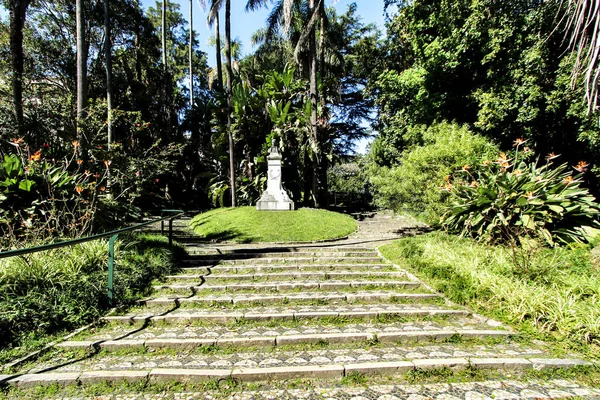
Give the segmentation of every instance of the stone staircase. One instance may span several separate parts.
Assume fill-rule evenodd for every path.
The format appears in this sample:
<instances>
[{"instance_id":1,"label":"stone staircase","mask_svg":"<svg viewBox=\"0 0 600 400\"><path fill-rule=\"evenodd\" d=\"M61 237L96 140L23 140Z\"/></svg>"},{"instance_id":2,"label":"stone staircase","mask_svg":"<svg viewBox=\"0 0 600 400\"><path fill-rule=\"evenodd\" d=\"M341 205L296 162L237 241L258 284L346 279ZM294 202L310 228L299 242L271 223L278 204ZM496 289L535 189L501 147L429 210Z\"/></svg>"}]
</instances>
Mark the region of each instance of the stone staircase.
<instances>
[{"instance_id":1,"label":"stone staircase","mask_svg":"<svg viewBox=\"0 0 600 400\"><path fill-rule=\"evenodd\" d=\"M400 232L385 231L387 225L397 225L385 214L380 221L370 219L353 238L337 243L289 246L262 245L188 246L189 256L180 273L155 286L153 295L124 313L105 317L102 325L59 344L61 351L23 369L20 376L3 377L10 385L28 387L52 383L90 385L104 382L160 384L171 382L199 383L223 380L275 384L277 388L250 391L244 398L413 398L538 398L600 395L600 391L562 380L524 381L506 378L473 383L459 382L444 386L408 384L407 377L456 374L462 377L479 373L514 377L527 372L577 367L590 364L577 357L555 358L547 344L519 341L518 332L449 302L410 274L382 258L375 247ZM300 389L285 386L289 380L311 380L311 387ZM366 383L357 387L340 385L343 380ZM180 398L205 398L203 393L187 393Z\"/></svg>"}]
</instances>

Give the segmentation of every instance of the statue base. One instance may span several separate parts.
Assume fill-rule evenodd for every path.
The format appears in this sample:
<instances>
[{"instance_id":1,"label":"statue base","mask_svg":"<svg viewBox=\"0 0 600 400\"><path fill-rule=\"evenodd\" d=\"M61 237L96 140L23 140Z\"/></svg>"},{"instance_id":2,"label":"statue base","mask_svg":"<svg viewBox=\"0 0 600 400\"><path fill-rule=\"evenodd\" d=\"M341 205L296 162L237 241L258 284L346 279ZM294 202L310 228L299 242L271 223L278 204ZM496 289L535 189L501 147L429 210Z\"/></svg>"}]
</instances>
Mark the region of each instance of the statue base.
<instances>
[{"instance_id":1,"label":"statue base","mask_svg":"<svg viewBox=\"0 0 600 400\"><path fill-rule=\"evenodd\" d=\"M294 203L287 195L283 190L275 195L268 192L263 193L263 194L256 204L256 209L263 211L289 211L294 210Z\"/></svg>"}]
</instances>

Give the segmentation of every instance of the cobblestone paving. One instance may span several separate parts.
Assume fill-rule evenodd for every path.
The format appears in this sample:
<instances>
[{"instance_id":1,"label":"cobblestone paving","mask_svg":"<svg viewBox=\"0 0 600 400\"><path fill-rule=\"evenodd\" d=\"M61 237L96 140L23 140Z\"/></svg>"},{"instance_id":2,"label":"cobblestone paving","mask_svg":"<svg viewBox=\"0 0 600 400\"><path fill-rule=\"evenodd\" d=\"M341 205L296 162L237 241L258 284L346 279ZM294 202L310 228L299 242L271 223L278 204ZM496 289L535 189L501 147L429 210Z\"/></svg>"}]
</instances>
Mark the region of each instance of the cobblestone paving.
<instances>
[{"instance_id":1,"label":"cobblestone paving","mask_svg":"<svg viewBox=\"0 0 600 400\"><path fill-rule=\"evenodd\" d=\"M146 383L154 379L205 380L231 376L244 382L265 381L260 390L228 390L216 392L106 395L94 399L203 399L220 398L243 399L412 399L504 399L582 397L600 396L599 390L560 380L522 382L507 378L480 382L412 385L404 384L406 374L448 369L454 374L469 368L508 371L510 377L527 369L532 371L571 367L586 364L577 354L563 354L559 360L544 342L525 343L512 338L518 333L498 322L474 314L468 309L452 304L409 273L389 263L379 256L376 247L398 237L416 233L425 228L408 219L387 213L362 215L358 231L343 242L289 245L269 244L199 244L189 233L181 221L174 227L192 254L180 273L155 286L155 293L136 307L106 318L108 323L74 337L61 345L63 350L37 364L23 366L14 384L30 385L51 383L54 379L81 385L107 380ZM366 386L344 385L340 378L352 379L352 371L363 371L371 379ZM303 379L311 386L307 389L287 389L287 379ZM259 285L277 290L272 292L252 292ZM381 275L373 274L382 271L390 278L385 286ZM350 288L342 290L335 285L350 283ZM69 348L78 348L85 351L70 352Z\"/></svg>"},{"instance_id":2,"label":"cobblestone paving","mask_svg":"<svg viewBox=\"0 0 600 400\"><path fill-rule=\"evenodd\" d=\"M308 389L278 389L259 391L247 391L225 396L208 392L199 393L189 392L175 394L171 393L140 395L121 395L93 397L97 400L197 400L201 399L262 400L297 399L315 400L336 399L359 400L456 400L460 399L471 400L516 399L544 399L577 398L600 399L600 389L587 388L570 381L560 380L541 381L537 380L525 381L504 380L500 382L490 381L467 383L434 384L418 385L372 385L368 387L357 386L341 387L320 387ZM64 400L84 400L83 398L69 397Z\"/></svg>"},{"instance_id":3,"label":"cobblestone paving","mask_svg":"<svg viewBox=\"0 0 600 400\"><path fill-rule=\"evenodd\" d=\"M216 354L212 355L194 354L193 350L182 349L176 354L161 354L119 355L98 357L58 368L55 372L78 372L88 370L120 370L166 368L176 368L201 369L243 367L247 368L336 364L367 362L385 362L421 359L441 359L458 357L471 358L537 358L547 353L543 349L513 343L492 346L478 345L467 347L463 344L453 345L409 346L403 347L389 346L378 348L345 348L301 351L277 351L273 349L264 349L259 352L234 352L227 354ZM51 366L42 364L35 368L40 371Z\"/></svg>"},{"instance_id":4,"label":"cobblestone paving","mask_svg":"<svg viewBox=\"0 0 600 400\"><path fill-rule=\"evenodd\" d=\"M352 333L365 332L369 333L439 331L460 328L465 330L490 329L491 326L468 317L456 317L449 321L431 322L427 321L419 322L414 321L394 323L352 323L341 326L331 325L321 325L317 326L311 325L288 328L276 325L267 327L258 325L248 328L243 326L235 328L214 324L210 326L152 326L144 328L142 333L136 331L140 328L133 327L128 330L118 324L103 330L103 333L88 335L86 340L109 340L122 337L127 334L127 339L170 339L179 338L183 339L229 337L249 337L291 335L323 333Z\"/></svg>"}]
</instances>

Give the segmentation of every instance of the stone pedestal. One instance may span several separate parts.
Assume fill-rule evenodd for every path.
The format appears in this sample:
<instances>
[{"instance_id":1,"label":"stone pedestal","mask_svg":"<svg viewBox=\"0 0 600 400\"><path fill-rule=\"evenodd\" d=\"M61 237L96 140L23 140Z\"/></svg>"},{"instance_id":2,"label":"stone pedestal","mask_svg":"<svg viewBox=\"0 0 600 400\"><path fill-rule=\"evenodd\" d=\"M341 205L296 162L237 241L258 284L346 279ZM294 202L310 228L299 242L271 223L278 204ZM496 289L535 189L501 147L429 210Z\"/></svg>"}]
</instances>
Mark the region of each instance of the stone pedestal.
<instances>
[{"instance_id":1,"label":"stone pedestal","mask_svg":"<svg viewBox=\"0 0 600 400\"><path fill-rule=\"evenodd\" d=\"M278 149L276 141L273 139L273 144L269 151L268 159L268 175L267 188L258 201L256 206L257 210L285 211L294 210L294 204L282 187L281 174L281 161L282 157Z\"/></svg>"}]
</instances>

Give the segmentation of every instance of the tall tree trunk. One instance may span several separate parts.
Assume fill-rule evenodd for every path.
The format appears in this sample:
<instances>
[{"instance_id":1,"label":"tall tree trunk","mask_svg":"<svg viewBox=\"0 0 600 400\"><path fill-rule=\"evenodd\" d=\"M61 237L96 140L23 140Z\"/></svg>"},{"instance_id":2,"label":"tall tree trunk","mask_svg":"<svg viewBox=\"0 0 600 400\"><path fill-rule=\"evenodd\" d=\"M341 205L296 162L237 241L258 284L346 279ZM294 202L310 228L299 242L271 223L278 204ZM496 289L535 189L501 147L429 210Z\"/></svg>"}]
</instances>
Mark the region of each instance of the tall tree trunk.
<instances>
[{"instance_id":1,"label":"tall tree trunk","mask_svg":"<svg viewBox=\"0 0 600 400\"><path fill-rule=\"evenodd\" d=\"M189 66L190 96L189 100L190 108L191 110L193 107L193 99L194 95L193 78L193 66L192 62L193 50L193 0L190 0L189 3L190 10L189 19L189 25L190 29L189 36Z\"/></svg>"},{"instance_id":2,"label":"tall tree trunk","mask_svg":"<svg viewBox=\"0 0 600 400\"><path fill-rule=\"evenodd\" d=\"M14 112L17 125L18 137L22 137L24 133L23 100L22 102L24 61L23 48L23 32L26 14L26 10L30 3L30 0L12 0L9 2L10 12L10 44L12 71L12 78L11 80Z\"/></svg>"},{"instance_id":3,"label":"tall tree trunk","mask_svg":"<svg viewBox=\"0 0 600 400\"><path fill-rule=\"evenodd\" d=\"M325 141L326 133L329 127L328 114L326 107L326 100L324 92L326 76L325 61L325 43L326 27L325 2L321 1L319 4L320 24L319 53L318 59L319 67L319 73L321 81L320 101L322 118L320 127L321 131L319 135L321 142ZM320 164L320 169L317 173L318 177L319 193L318 197L320 200L321 206L327 207L329 203L328 194L328 181L327 177L328 163L328 158L321 153ZM321 143L321 148L325 147L325 143ZM328 152L330 148L327 146Z\"/></svg>"},{"instance_id":4,"label":"tall tree trunk","mask_svg":"<svg viewBox=\"0 0 600 400\"><path fill-rule=\"evenodd\" d=\"M113 141L113 123L112 118L113 102L112 79L112 51L109 6L109 0L104 0L104 26L105 40L104 44L106 75L107 99L107 146L109 151L111 150ZM111 188L111 183L110 170L109 168L107 179L107 194L109 198L112 197Z\"/></svg>"},{"instance_id":5,"label":"tall tree trunk","mask_svg":"<svg viewBox=\"0 0 600 400\"><path fill-rule=\"evenodd\" d=\"M230 176L231 198L232 207L237 207L236 196L235 165L234 143L232 127L232 75L231 34L231 0L226 0L225 7L225 30L226 38L225 43L226 61L227 107L227 128L229 143Z\"/></svg>"},{"instance_id":6,"label":"tall tree trunk","mask_svg":"<svg viewBox=\"0 0 600 400\"><path fill-rule=\"evenodd\" d=\"M311 140L312 144L314 168L312 191L314 205L315 209L320 207L319 195L318 174L320 166L321 148L319 140L317 121L318 105L318 99L319 95L317 83L317 62L316 31L313 27L310 33L309 43L310 63L310 67L309 71L310 75L311 120ZM310 0L309 5L311 13L311 16L316 12L314 0Z\"/></svg>"},{"instance_id":7,"label":"tall tree trunk","mask_svg":"<svg viewBox=\"0 0 600 400\"><path fill-rule=\"evenodd\" d=\"M223 73L221 55L221 47L220 24L220 18L218 12L215 16L215 28L216 48L216 52L217 74L217 80L219 89L223 89Z\"/></svg>"},{"instance_id":8,"label":"tall tree trunk","mask_svg":"<svg viewBox=\"0 0 600 400\"><path fill-rule=\"evenodd\" d=\"M136 80L141 83L142 79L142 64L140 59L141 53L140 30L142 12L140 9L140 1L138 0L136 2L136 8L137 12L136 15L137 20L135 26L135 34L134 43L136 51L135 69L136 71Z\"/></svg>"},{"instance_id":9,"label":"tall tree trunk","mask_svg":"<svg viewBox=\"0 0 600 400\"><path fill-rule=\"evenodd\" d=\"M163 68L166 72L167 67L166 50L166 12L167 0L163 0L162 3L162 58Z\"/></svg>"},{"instance_id":10,"label":"tall tree trunk","mask_svg":"<svg viewBox=\"0 0 600 400\"><path fill-rule=\"evenodd\" d=\"M77 136L81 145L79 148L82 153L86 147L83 142L84 140L83 129L81 124L86 115L87 101L87 52L88 47L86 43L85 26L84 0L76 0L76 36L77 58Z\"/></svg>"}]
</instances>

